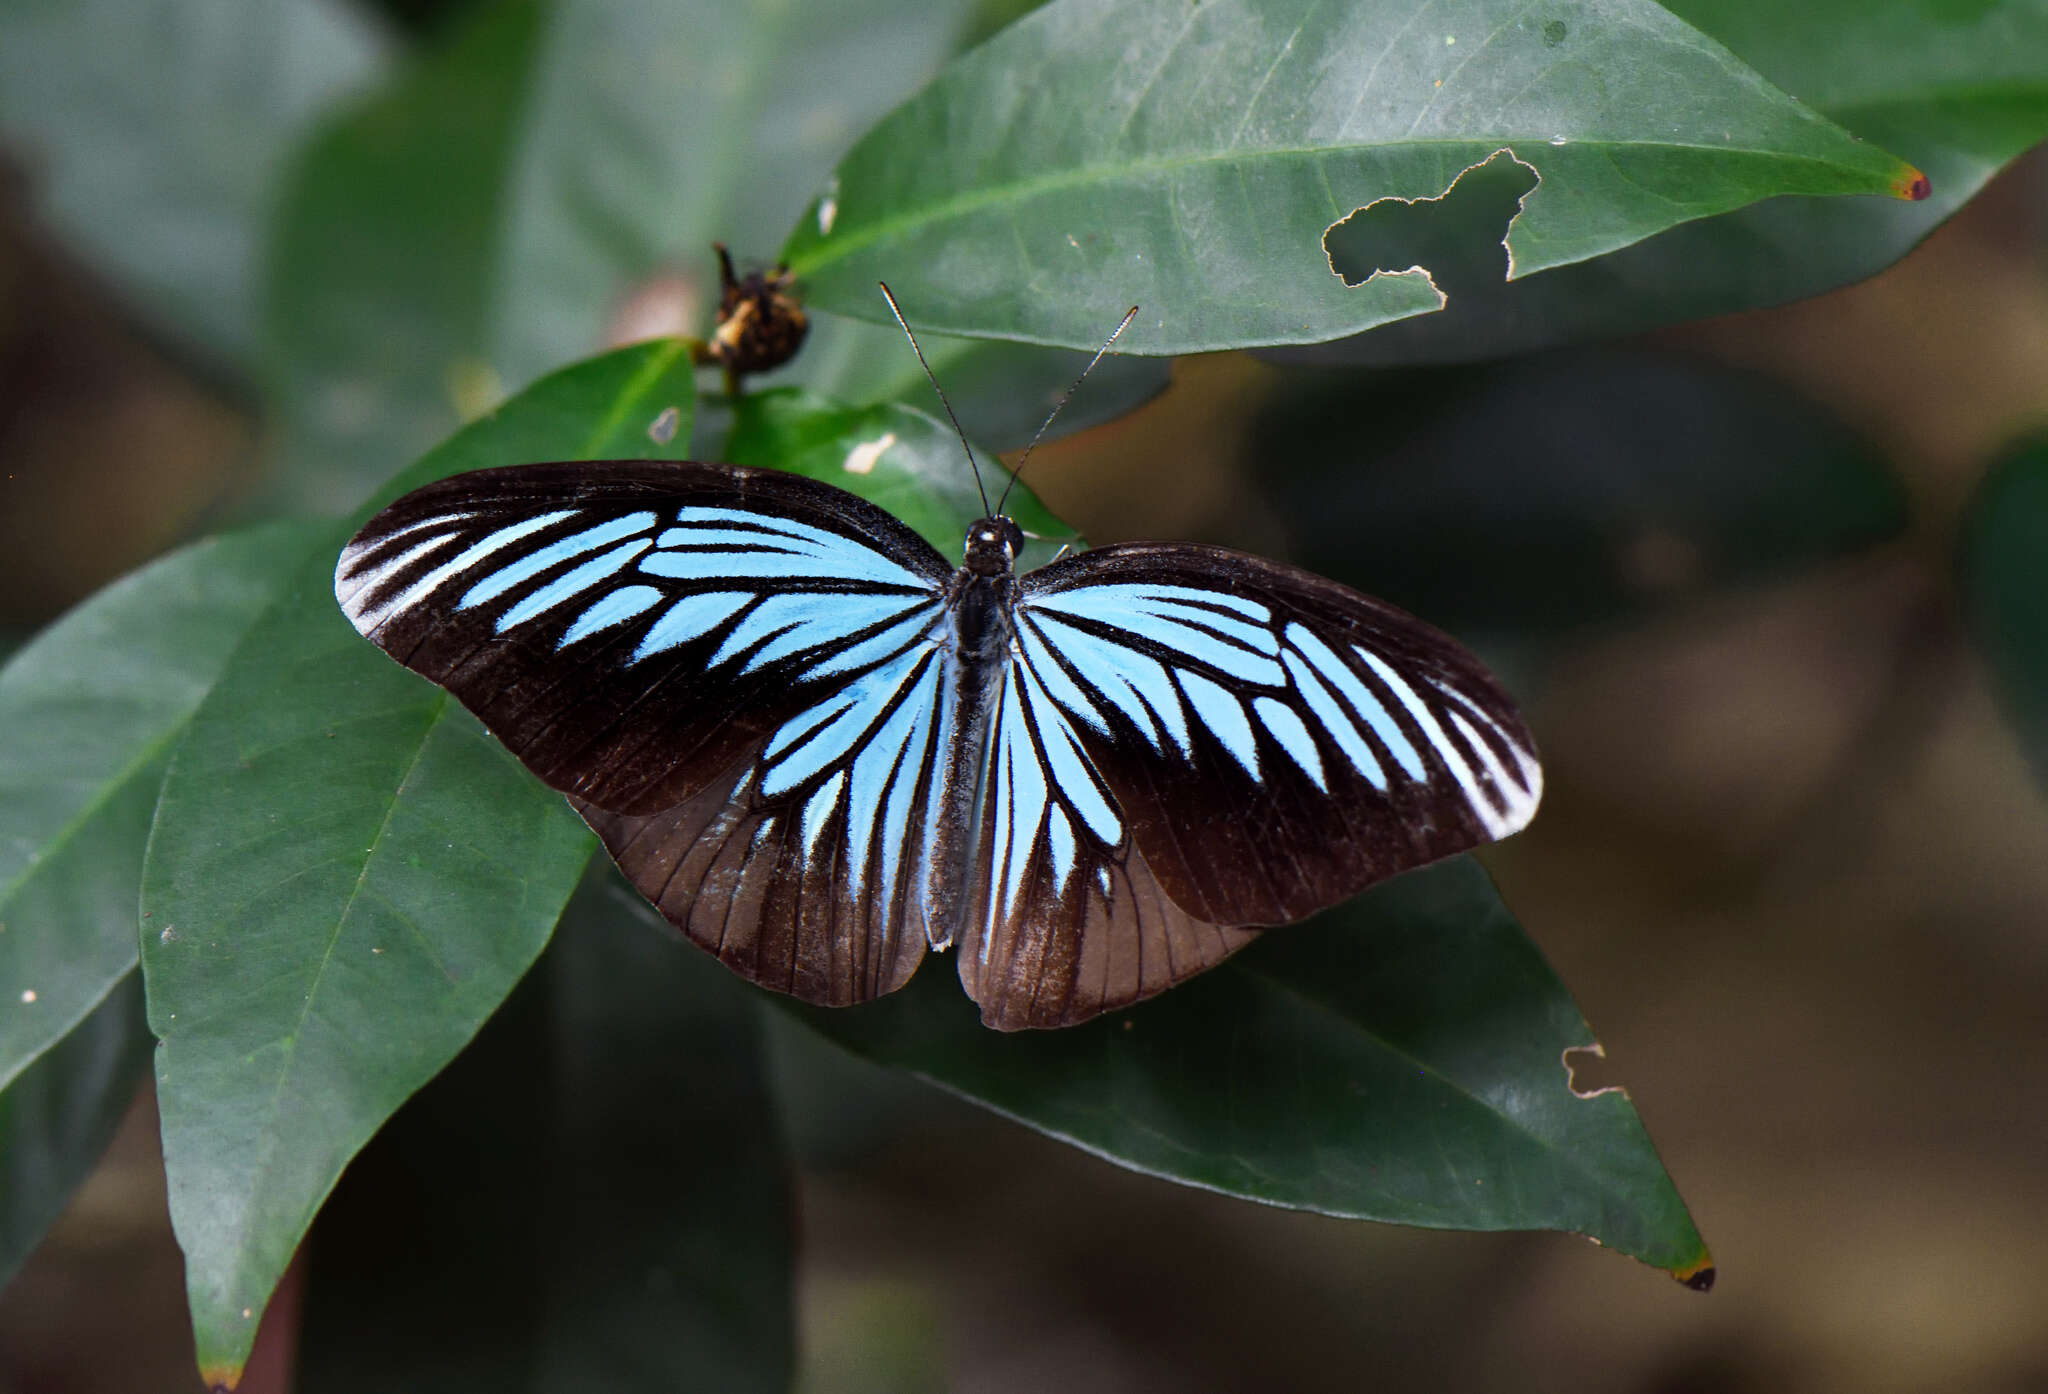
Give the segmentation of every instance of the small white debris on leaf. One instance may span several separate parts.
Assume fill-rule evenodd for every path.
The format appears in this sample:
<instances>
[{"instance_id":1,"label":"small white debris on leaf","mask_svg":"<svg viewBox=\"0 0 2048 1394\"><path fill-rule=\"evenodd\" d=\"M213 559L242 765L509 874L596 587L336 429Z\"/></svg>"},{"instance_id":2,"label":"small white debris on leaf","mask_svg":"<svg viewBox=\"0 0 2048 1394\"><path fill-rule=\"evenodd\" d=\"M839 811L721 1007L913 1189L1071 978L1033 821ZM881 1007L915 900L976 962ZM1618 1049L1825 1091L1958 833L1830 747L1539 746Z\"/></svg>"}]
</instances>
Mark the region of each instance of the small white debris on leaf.
<instances>
[{"instance_id":1,"label":"small white debris on leaf","mask_svg":"<svg viewBox=\"0 0 2048 1394\"><path fill-rule=\"evenodd\" d=\"M847 455L844 466L847 472L862 475L870 473L883 453L897 443L898 438L894 432L887 432L878 439L858 444Z\"/></svg>"}]
</instances>

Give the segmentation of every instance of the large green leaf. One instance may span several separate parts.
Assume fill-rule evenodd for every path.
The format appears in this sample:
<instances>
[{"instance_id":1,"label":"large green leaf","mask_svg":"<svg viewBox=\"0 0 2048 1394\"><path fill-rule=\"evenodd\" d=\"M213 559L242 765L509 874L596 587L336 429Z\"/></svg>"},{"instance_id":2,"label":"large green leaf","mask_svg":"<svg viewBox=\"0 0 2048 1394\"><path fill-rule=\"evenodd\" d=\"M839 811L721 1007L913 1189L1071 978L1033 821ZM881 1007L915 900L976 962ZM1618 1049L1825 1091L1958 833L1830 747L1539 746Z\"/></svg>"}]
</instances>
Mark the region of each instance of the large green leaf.
<instances>
[{"instance_id":1,"label":"large green leaf","mask_svg":"<svg viewBox=\"0 0 2048 1394\"><path fill-rule=\"evenodd\" d=\"M1145 308L1125 346L1147 353L1324 340L1437 307L1428 275L1396 257L1383 275L1349 286L1329 262L1324 233L1360 207L1443 196L1463 172L1507 148L1540 179L1505 235L1518 277L1597 256L1674 226L1780 194L1915 193L1919 172L1812 114L1709 39L1648 0L1571 0L1536 11L1511 0L1448 0L1422 8L1387 0L1332 6L1309 0L1055 0L954 64L930 88L878 125L850 152L784 249L822 307L872 317L871 282L884 276L934 329L1091 348L1103 321L1134 300Z\"/></svg>"},{"instance_id":2,"label":"large green leaf","mask_svg":"<svg viewBox=\"0 0 2048 1394\"><path fill-rule=\"evenodd\" d=\"M1973 503L1959 556L1963 595L1977 643L1992 667L2007 712L2041 783L2048 787L2048 436L2037 436L2017 446L1991 470Z\"/></svg>"},{"instance_id":3,"label":"large green leaf","mask_svg":"<svg viewBox=\"0 0 2048 1394\"><path fill-rule=\"evenodd\" d=\"M1443 313L1402 322L1320 352L1319 356L1384 363L1480 358L1793 300L1868 276L1897 260L1977 192L2003 165L2048 136L2048 4L2033 0L1988 5L1981 0L1919 0L1912 4L1869 4L1859 0L1668 0L1668 8L1709 34L1816 112L1914 162L1931 180L1931 196L1917 203L1797 198L1775 200L1681 227L1604 258L1504 284L1497 269L1445 288L1451 299Z\"/></svg>"},{"instance_id":4,"label":"large green leaf","mask_svg":"<svg viewBox=\"0 0 2048 1394\"><path fill-rule=\"evenodd\" d=\"M396 665L355 633L332 599L332 561L351 524L336 529L240 644L171 763L151 838L142 897L151 928L142 941L173 1222L184 1250L200 1367L211 1383L233 1383L265 1302L340 1169L399 1104L454 1056L538 954L590 855L591 839L577 818L437 688ZM664 455L651 427L667 408L681 413L676 439L688 439L692 381L685 345L659 340L601 357L554 375L445 443L388 487L391 494L464 469L542 459Z\"/></svg>"},{"instance_id":5,"label":"large green leaf","mask_svg":"<svg viewBox=\"0 0 2048 1394\"><path fill-rule=\"evenodd\" d=\"M1714 588L1784 575L1897 535L1907 523L1905 492L1874 446L1817 406L1765 378L1674 355L1582 349L1468 367L1384 371L1296 371L1265 409L1249 438L1253 472L1288 533L1292 559L1467 635L1522 637L1620 617Z\"/></svg>"},{"instance_id":6,"label":"large green leaf","mask_svg":"<svg viewBox=\"0 0 2048 1394\"><path fill-rule=\"evenodd\" d=\"M167 756L240 640L321 528L308 524L277 524L194 544L106 588L47 629L0 670L0 985L0 1091L9 1091L131 974L137 954L136 908L144 848ZM67 1190L84 1172L38 1171ZM98 1102L82 1091L73 1100L83 1113ZM43 1163L26 1156L9 1164L32 1171ZM0 1249L0 1268L21 1255Z\"/></svg>"},{"instance_id":7,"label":"large green leaf","mask_svg":"<svg viewBox=\"0 0 2048 1394\"><path fill-rule=\"evenodd\" d=\"M144 1019L140 978L131 968L81 1022L13 1079L0 1095L0 1289L4 1287L62 1210L69 1197L100 1160L134 1098L148 1064L150 1038Z\"/></svg>"},{"instance_id":8,"label":"large green leaf","mask_svg":"<svg viewBox=\"0 0 2048 1394\"><path fill-rule=\"evenodd\" d=\"M961 557L967 526L987 513L959 438L948 424L913 408L889 403L849 409L793 387L748 395L739 403L727 450L731 462L798 473L860 494L909 524L950 561ZM1021 485L1010 491L1005 509L1031 539L1019 560L1020 570L1039 566L1081 541L1076 532L1047 511L1031 492ZM983 460L984 484L991 507L1009 480L993 458Z\"/></svg>"},{"instance_id":9,"label":"large green leaf","mask_svg":"<svg viewBox=\"0 0 2048 1394\"><path fill-rule=\"evenodd\" d=\"M466 1051L396 1116L345 1176L314 1230L300 1384L308 1391L490 1391L787 1390L792 1366L790 1177L763 1079L759 1016L718 963L686 944L608 867L588 879L568 908L545 956Z\"/></svg>"},{"instance_id":10,"label":"large green leaf","mask_svg":"<svg viewBox=\"0 0 2048 1394\"><path fill-rule=\"evenodd\" d=\"M1703 1287L1712 1281L1711 1258L1626 1096L1618 1091L1574 1094L1563 1054L1594 1042L1573 1001L1471 860L1463 858L1400 878L1307 925L1277 931L1214 971L1128 1012L1064 1031L1008 1035L988 1031L937 963L893 998L843 1011L791 1007L815 1030L865 1057L909 1070L985 1106L1135 1170L1255 1200L1343 1216L1458 1229L1555 1229L1582 1233Z\"/></svg>"},{"instance_id":11,"label":"large green leaf","mask_svg":"<svg viewBox=\"0 0 2048 1394\"><path fill-rule=\"evenodd\" d=\"M724 239L742 258L769 250L853 134L937 67L970 5L897 0L856 8L810 0L738 5L676 0L518 0L485 7L452 44L314 143L295 171L273 258L268 326L279 364L289 498L346 507L492 397L559 363L594 352L638 321L623 303L661 277L683 277L652 299L657 320L683 312L706 329L717 298L709 242Z\"/></svg>"},{"instance_id":12,"label":"large green leaf","mask_svg":"<svg viewBox=\"0 0 2048 1394\"><path fill-rule=\"evenodd\" d=\"M313 115L370 78L380 65L381 45L358 7L333 0L15 0L0 8L0 135L29 166L41 209L67 243L161 324L226 362L249 370L257 339L257 256L281 163Z\"/></svg>"}]
</instances>

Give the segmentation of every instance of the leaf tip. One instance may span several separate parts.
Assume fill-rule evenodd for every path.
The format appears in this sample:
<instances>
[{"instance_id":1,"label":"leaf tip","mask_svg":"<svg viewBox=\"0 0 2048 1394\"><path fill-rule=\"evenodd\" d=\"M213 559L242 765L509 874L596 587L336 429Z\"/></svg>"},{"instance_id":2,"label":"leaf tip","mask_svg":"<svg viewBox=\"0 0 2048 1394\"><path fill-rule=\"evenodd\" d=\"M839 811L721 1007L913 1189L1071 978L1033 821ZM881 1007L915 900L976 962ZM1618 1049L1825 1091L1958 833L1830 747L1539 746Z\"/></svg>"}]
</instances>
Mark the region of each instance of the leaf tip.
<instances>
[{"instance_id":1,"label":"leaf tip","mask_svg":"<svg viewBox=\"0 0 2048 1394\"><path fill-rule=\"evenodd\" d=\"M1684 1286L1694 1291L1707 1292L1713 1287L1716 1277L1716 1269L1710 1255L1703 1251L1699 1259L1688 1265L1671 1270L1672 1276Z\"/></svg>"},{"instance_id":2,"label":"leaf tip","mask_svg":"<svg viewBox=\"0 0 2048 1394\"><path fill-rule=\"evenodd\" d=\"M211 1394L231 1394L241 1379L243 1368L239 1365L203 1366L200 1371L201 1377Z\"/></svg>"},{"instance_id":3,"label":"leaf tip","mask_svg":"<svg viewBox=\"0 0 2048 1394\"><path fill-rule=\"evenodd\" d=\"M1894 196L1903 200L1916 202L1924 200L1930 196L1932 191L1931 182L1925 173L1912 166L1905 166L1900 176L1892 181L1891 190Z\"/></svg>"}]
</instances>

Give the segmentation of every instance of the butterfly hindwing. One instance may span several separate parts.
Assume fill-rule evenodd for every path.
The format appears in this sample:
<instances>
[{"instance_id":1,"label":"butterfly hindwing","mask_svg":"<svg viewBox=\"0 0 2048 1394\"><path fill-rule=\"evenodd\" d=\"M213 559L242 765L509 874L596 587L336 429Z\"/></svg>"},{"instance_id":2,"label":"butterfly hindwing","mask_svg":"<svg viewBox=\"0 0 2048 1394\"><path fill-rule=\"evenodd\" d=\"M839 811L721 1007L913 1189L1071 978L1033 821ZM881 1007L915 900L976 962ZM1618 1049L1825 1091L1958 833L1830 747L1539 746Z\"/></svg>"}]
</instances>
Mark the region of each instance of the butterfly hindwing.
<instances>
[{"instance_id":1,"label":"butterfly hindwing","mask_svg":"<svg viewBox=\"0 0 2048 1394\"><path fill-rule=\"evenodd\" d=\"M923 935L899 909L919 875L930 802L943 664L932 634L950 569L929 545L890 515L840 490L775 472L676 461L528 466L470 473L403 497L350 542L337 569L337 596L357 627L398 659L452 691L537 775L570 795L632 881L684 932L750 978L820 1003L858 1001L901 985L924 952Z\"/></svg>"},{"instance_id":2,"label":"butterfly hindwing","mask_svg":"<svg viewBox=\"0 0 2048 1394\"><path fill-rule=\"evenodd\" d=\"M1133 543L1085 553L1027 575L1017 610L1016 658L997 721L978 881L988 890L962 941L961 976L992 1023L1057 1026L1138 999L1204 969L1249 939L1249 928L1293 922L1399 872L1507 835L1527 822L1541 793L1532 740L1512 703L1474 658L1446 637L1392 607L1290 566L1216 548Z\"/></svg>"}]
</instances>

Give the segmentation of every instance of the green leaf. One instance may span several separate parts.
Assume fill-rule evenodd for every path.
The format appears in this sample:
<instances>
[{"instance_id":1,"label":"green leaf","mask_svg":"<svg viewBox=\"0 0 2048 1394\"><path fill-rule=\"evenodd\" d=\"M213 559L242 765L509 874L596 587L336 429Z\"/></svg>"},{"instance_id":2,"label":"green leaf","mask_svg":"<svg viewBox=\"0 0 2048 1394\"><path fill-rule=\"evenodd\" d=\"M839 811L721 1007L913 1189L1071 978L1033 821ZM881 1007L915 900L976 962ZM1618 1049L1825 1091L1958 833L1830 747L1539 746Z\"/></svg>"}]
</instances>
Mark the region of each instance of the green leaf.
<instances>
[{"instance_id":1,"label":"green leaf","mask_svg":"<svg viewBox=\"0 0 2048 1394\"><path fill-rule=\"evenodd\" d=\"M1993 467L1977 493L1964 529L1959 564L1964 603L1977 644L1992 668L2006 711L2041 784L2048 788L2048 435L2023 441Z\"/></svg>"},{"instance_id":2,"label":"green leaf","mask_svg":"<svg viewBox=\"0 0 2048 1394\"><path fill-rule=\"evenodd\" d=\"M717 962L686 944L608 867L585 880L542 960L453 1065L408 1104L350 1168L314 1230L300 1383L307 1392L415 1389L499 1391L574 1389L787 1390L792 1372L791 1176L765 1092L759 1015Z\"/></svg>"},{"instance_id":3,"label":"green leaf","mask_svg":"<svg viewBox=\"0 0 2048 1394\"><path fill-rule=\"evenodd\" d=\"M1931 181L1931 196L1912 203L1800 198L1779 199L1680 227L1604 258L1505 284L1495 272L1449 287L1446 311L1375 331L1323 354L1366 364L1484 358L1794 300L1867 277L1900 258L1979 191L2000 168L2048 135L2048 8L2037 3L1987 4L1979 0L1922 0L1906 6L1830 0L1788 5L1772 0L1667 0L1668 9L1712 36L1817 113L1912 161Z\"/></svg>"},{"instance_id":4,"label":"green leaf","mask_svg":"<svg viewBox=\"0 0 2048 1394\"><path fill-rule=\"evenodd\" d=\"M1324 233L1375 201L1437 199L1468 169L1507 149L1541 179L1505 233L1517 277L1597 256L1674 226L1780 194L1906 193L1919 173L1803 109L1709 39L1647 0L1567 0L1539 14L1508 0L1447 0L1423 10L1389 0L1328 7L1309 0L1056 0L973 52L861 139L784 247L820 307L873 318L871 283L881 276L935 329L1093 348L1103 322L1134 300L1147 309L1125 337L1130 351L1161 354L1219 347L1322 341L1438 306L1426 272L1396 269L1351 287L1331 268Z\"/></svg>"},{"instance_id":5,"label":"green leaf","mask_svg":"<svg viewBox=\"0 0 2048 1394\"><path fill-rule=\"evenodd\" d=\"M279 524L194 544L101 591L39 635L0 672L0 984L0 1230L0 1282L20 1262L97 1159L132 1094L145 1057L139 998L131 987L137 954L136 917L144 849L168 754L240 639L319 528L305 524Z\"/></svg>"},{"instance_id":6,"label":"green leaf","mask_svg":"<svg viewBox=\"0 0 2048 1394\"><path fill-rule=\"evenodd\" d=\"M823 481L858 494L902 519L949 559L960 557L968 525L987 514L958 436L947 423L909 407L889 403L850 409L792 387L747 395L738 404L726 454L732 463L778 469ZM1031 539L1018 562L1021 571L1046 563L1061 549L1079 544L1079 534L1051 514L1025 486L1012 489L1005 509ZM1002 492L1009 476L983 451L986 493L991 505Z\"/></svg>"},{"instance_id":7,"label":"green leaf","mask_svg":"<svg viewBox=\"0 0 2048 1394\"><path fill-rule=\"evenodd\" d=\"M152 319L229 364L248 369L256 346L257 253L282 161L317 111L368 81L381 65L383 47L357 7L326 0L20 0L0 7L0 134L29 167L40 210L72 249L138 303Z\"/></svg>"},{"instance_id":8,"label":"green leaf","mask_svg":"<svg viewBox=\"0 0 2048 1394\"><path fill-rule=\"evenodd\" d=\"M332 564L354 522L334 531L240 644L171 763L151 838L142 899L152 930L142 941L173 1222L183 1248L201 1372L213 1383L232 1382L246 1357L263 1305L341 1168L400 1103L455 1055L538 954L590 855L592 840L579 820L437 688L398 666L357 635L332 600ZM660 340L603 356L550 377L447 442L387 488L391 495L461 470L541 459L663 456L649 429L666 408L680 413L674 440L688 440L692 382L684 344Z\"/></svg>"},{"instance_id":9,"label":"green leaf","mask_svg":"<svg viewBox=\"0 0 2048 1394\"><path fill-rule=\"evenodd\" d=\"M6 1088L101 1002L136 965L136 909L142 853L167 756L246 629L278 590L290 566L320 529L309 524L279 524L194 544L106 588L44 631L0 672L0 982L9 986L0 1006L0 1089Z\"/></svg>"},{"instance_id":10,"label":"green leaf","mask_svg":"<svg viewBox=\"0 0 2048 1394\"><path fill-rule=\"evenodd\" d=\"M1873 445L1817 406L1767 379L1683 357L1636 350L1563 352L1467 368L1293 372L1249 434L1252 470L1289 535L1291 559L1467 635L1526 636L1619 618L1712 589L1781 576L1899 535L1907 521L1905 492Z\"/></svg>"},{"instance_id":11,"label":"green leaf","mask_svg":"<svg viewBox=\"0 0 2048 1394\"><path fill-rule=\"evenodd\" d=\"M80 1023L21 1072L0 1093L0 1288L5 1286L62 1211L71 1194L99 1162L135 1095L148 1063L150 1039L144 1019L140 979L131 969Z\"/></svg>"},{"instance_id":12,"label":"green leaf","mask_svg":"<svg viewBox=\"0 0 2048 1394\"><path fill-rule=\"evenodd\" d=\"M333 508L351 505L396 468L508 388L618 338L708 326L717 298L710 241L724 239L741 259L769 250L857 130L937 68L970 7L962 0L895 0L861 8L804 0L774 5L715 5L676 0L520 0L483 8L456 41L357 114L329 129L298 165L281 219L267 315L285 417L286 497Z\"/></svg>"},{"instance_id":13,"label":"green leaf","mask_svg":"<svg viewBox=\"0 0 2048 1394\"><path fill-rule=\"evenodd\" d=\"M1625 1094L1615 1090L1580 1098L1572 1089L1563 1055L1594 1040L1570 997L1469 857L1401 877L1306 925L1279 930L1215 970L1131 1011L1062 1031L1008 1035L986 1031L955 983L932 964L895 997L841 1012L790 1006L811 1028L867 1058L908 1070L991 1109L1134 1170L1259 1201L1340 1216L1461 1230L1554 1229L1585 1234L1701 1287L1711 1282L1711 1258Z\"/></svg>"}]
</instances>

